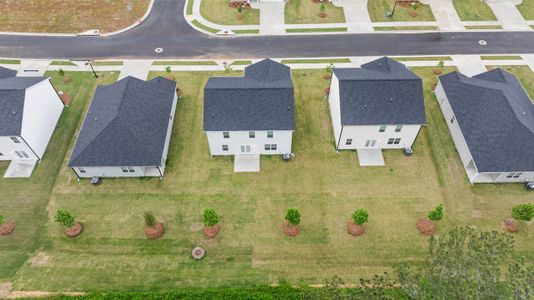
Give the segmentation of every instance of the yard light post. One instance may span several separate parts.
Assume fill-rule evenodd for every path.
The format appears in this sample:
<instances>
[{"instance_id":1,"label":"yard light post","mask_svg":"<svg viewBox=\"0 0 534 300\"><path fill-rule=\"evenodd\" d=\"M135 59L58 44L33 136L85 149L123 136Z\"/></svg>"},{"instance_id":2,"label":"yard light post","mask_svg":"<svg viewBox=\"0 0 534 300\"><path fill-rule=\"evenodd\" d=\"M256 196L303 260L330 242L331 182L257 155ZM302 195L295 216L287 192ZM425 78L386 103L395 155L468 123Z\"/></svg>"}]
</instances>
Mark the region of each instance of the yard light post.
<instances>
[{"instance_id":1,"label":"yard light post","mask_svg":"<svg viewBox=\"0 0 534 300\"><path fill-rule=\"evenodd\" d=\"M387 11L386 13L386 17L390 18L393 17L395 9L396 9L397 1L395 0L394 2L394 6L392 11Z\"/></svg>"}]
</instances>

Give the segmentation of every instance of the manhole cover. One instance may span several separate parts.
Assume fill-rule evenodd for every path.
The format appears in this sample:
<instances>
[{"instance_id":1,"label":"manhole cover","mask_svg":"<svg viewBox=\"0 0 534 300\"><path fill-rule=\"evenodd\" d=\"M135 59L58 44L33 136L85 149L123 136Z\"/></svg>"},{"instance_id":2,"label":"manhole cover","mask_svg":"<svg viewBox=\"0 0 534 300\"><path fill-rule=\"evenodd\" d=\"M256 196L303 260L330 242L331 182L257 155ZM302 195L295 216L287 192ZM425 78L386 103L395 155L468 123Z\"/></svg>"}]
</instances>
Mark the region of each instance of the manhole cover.
<instances>
[{"instance_id":1,"label":"manhole cover","mask_svg":"<svg viewBox=\"0 0 534 300\"><path fill-rule=\"evenodd\" d=\"M155 51L157 53L159 53L163 52L163 48L156 48Z\"/></svg>"},{"instance_id":2,"label":"manhole cover","mask_svg":"<svg viewBox=\"0 0 534 300\"><path fill-rule=\"evenodd\" d=\"M479 44L484 46L488 44L487 43L485 40L479 40L478 42Z\"/></svg>"}]
</instances>

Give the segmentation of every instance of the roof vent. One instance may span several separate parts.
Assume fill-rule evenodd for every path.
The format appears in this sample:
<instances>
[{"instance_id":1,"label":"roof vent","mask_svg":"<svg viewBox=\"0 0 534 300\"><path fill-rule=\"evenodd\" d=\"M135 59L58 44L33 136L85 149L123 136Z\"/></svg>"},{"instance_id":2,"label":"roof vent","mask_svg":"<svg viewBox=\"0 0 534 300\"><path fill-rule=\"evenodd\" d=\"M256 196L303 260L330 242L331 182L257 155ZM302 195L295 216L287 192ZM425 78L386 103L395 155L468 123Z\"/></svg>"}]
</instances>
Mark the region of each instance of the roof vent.
<instances>
[{"instance_id":1,"label":"roof vent","mask_svg":"<svg viewBox=\"0 0 534 300\"><path fill-rule=\"evenodd\" d=\"M214 118L214 113L211 113L211 117Z\"/></svg>"},{"instance_id":2,"label":"roof vent","mask_svg":"<svg viewBox=\"0 0 534 300\"><path fill-rule=\"evenodd\" d=\"M288 106L287 109L287 111L290 111L290 106Z\"/></svg>"},{"instance_id":3,"label":"roof vent","mask_svg":"<svg viewBox=\"0 0 534 300\"><path fill-rule=\"evenodd\" d=\"M366 104L364 104L364 109L367 109L368 105Z\"/></svg>"},{"instance_id":4,"label":"roof vent","mask_svg":"<svg viewBox=\"0 0 534 300\"><path fill-rule=\"evenodd\" d=\"M12 114L15 115L17 114L16 111L12 111Z\"/></svg>"},{"instance_id":5,"label":"roof vent","mask_svg":"<svg viewBox=\"0 0 534 300\"><path fill-rule=\"evenodd\" d=\"M96 117L93 119L96 121L98 121L98 118Z\"/></svg>"},{"instance_id":6,"label":"roof vent","mask_svg":"<svg viewBox=\"0 0 534 300\"><path fill-rule=\"evenodd\" d=\"M393 98L391 98L388 100L392 103L393 102Z\"/></svg>"}]
</instances>

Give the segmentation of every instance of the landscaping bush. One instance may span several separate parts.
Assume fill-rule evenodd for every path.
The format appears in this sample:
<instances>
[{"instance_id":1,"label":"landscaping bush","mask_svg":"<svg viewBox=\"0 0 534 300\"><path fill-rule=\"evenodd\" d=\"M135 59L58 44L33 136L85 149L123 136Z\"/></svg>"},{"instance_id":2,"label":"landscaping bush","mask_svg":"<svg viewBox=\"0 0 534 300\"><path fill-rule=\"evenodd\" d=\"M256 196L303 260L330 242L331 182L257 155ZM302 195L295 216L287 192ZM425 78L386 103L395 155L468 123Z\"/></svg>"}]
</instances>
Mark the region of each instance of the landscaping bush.
<instances>
[{"instance_id":1,"label":"landscaping bush","mask_svg":"<svg viewBox=\"0 0 534 300\"><path fill-rule=\"evenodd\" d=\"M171 73L171 67L170 66L166 66L165 69L165 70L167 73Z\"/></svg>"},{"instance_id":2,"label":"landscaping bush","mask_svg":"<svg viewBox=\"0 0 534 300\"><path fill-rule=\"evenodd\" d=\"M156 221L155 217L152 212L145 212L144 215L144 220L147 227L154 227L156 225Z\"/></svg>"},{"instance_id":3,"label":"landscaping bush","mask_svg":"<svg viewBox=\"0 0 534 300\"><path fill-rule=\"evenodd\" d=\"M4 224L5 223L5 219L3 215L0 215L0 225Z\"/></svg>"},{"instance_id":4,"label":"landscaping bush","mask_svg":"<svg viewBox=\"0 0 534 300\"><path fill-rule=\"evenodd\" d=\"M366 210L362 208L357 210L352 214L352 217L354 221L355 224L360 225L361 225L367 222L368 220L368 214Z\"/></svg>"},{"instance_id":5,"label":"landscaping bush","mask_svg":"<svg viewBox=\"0 0 534 300\"><path fill-rule=\"evenodd\" d=\"M295 225L299 225L301 216L298 210L293 208L289 208L287 212L285 218L289 223Z\"/></svg>"},{"instance_id":6,"label":"landscaping bush","mask_svg":"<svg viewBox=\"0 0 534 300\"><path fill-rule=\"evenodd\" d=\"M203 217L204 225L208 227L212 227L218 224L219 220L218 221L218 216L216 212L213 208L209 208L204 210Z\"/></svg>"},{"instance_id":7,"label":"landscaping bush","mask_svg":"<svg viewBox=\"0 0 534 300\"><path fill-rule=\"evenodd\" d=\"M513 218L519 221L531 221L534 217L534 204L521 204L514 206L512 209L512 214Z\"/></svg>"},{"instance_id":8,"label":"landscaping bush","mask_svg":"<svg viewBox=\"0 0 534 300\"><path fill-rule=\"evenodd\" d=\"M60 68L58 71L59 76L64 76L65 74L64 70Z\"/></svg>"},{"instance_id":9,"label":"landscaping bush","mask_svg":"<svg viewBox=\"0 0 534 300\"><path fill-rule=\"evenodd\" d=\"M434 210L429 212L428 215L427 215L430 220L434 221L438 221L442 219L443 217L443 205L441 204L439 204Z\"/></svg>"},{"instance_id":10,"label":"landscaping bush","mask_svg":"<svg viewBox=\"0 0 534 300\"><path fill-rule=\"evenodd\" d=\"M68 228L73 227L75 223L75 219L73 215L71 215L68 211L64 210L57 210L55 218L55 221L59 224L63 226Z\"/></svg>"}]
</instances>

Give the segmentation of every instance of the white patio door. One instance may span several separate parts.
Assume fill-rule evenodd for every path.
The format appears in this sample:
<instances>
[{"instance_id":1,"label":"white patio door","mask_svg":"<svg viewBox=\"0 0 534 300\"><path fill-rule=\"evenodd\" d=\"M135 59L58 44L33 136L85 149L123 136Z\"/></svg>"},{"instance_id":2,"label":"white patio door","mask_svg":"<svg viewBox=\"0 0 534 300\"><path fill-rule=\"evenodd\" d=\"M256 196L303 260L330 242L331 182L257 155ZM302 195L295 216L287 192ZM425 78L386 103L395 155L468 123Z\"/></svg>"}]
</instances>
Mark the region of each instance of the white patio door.
<instances>
[{"instance_id":1,"label":"white patio door","mask_svg":"<svg viewBox=\"0 0 534 300\"><path fill-rule=\"evenodd\" d=\"M243 145L239 148L241 148L241 153L251 153L251 146L249 145Z\"/></svg>"},{"instance_id":2,"label":"white patio door","mask_svg":"<svg viewBox=\"0 0 534 300\"><path fill-rule=\"evenodd\" d=\"M367 148L371 148L375 147L377 140L367 140L365 146Z\"/></svg>"}]
</instances>

